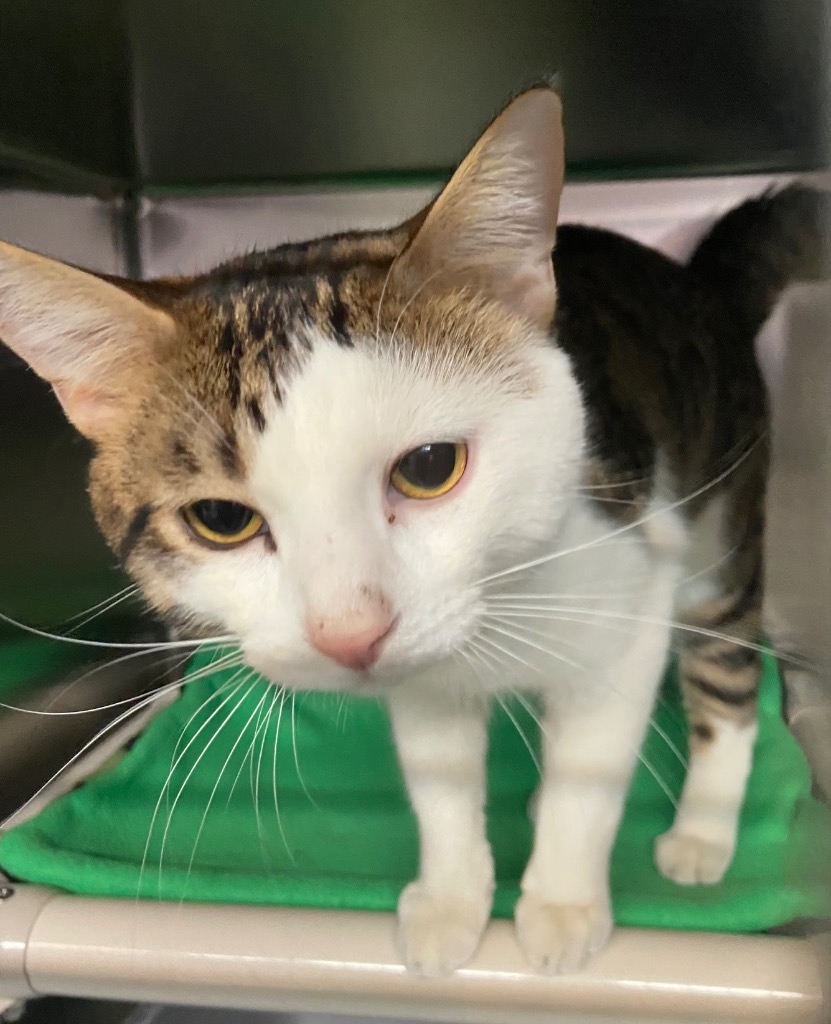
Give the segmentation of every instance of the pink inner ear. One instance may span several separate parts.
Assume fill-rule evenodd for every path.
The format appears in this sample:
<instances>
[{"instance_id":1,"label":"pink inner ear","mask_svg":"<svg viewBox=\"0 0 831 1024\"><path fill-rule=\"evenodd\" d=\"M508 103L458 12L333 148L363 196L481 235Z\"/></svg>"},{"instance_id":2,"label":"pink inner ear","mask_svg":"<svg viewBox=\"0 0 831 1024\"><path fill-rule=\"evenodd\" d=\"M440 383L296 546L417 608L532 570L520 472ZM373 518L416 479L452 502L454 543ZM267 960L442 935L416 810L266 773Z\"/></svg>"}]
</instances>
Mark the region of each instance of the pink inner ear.
<instances>
[{"instance_id":1,"label":"pink inner ear","mask_svg":"<svg viewBox=\"0 0 831 1024\"><path fill-rule=\"evenodd\" d=\"M116 410L116 396L111 392L88 385L74 385L64 382L55 382L54 390L69 420L86 436L92 439L99 438L111 428Z\"/></svg>"},{"instance_id":2,"label":"pink inner ear","mask_svg":"<svg viewBox=\"0 0 831 1024\"><path fill-rule=\"evenodd\" d=\"M516 275L512 276L509 287L511 292L505 296L511 305L541 327L545 328L549 326L554 314L556 303L556 289L551 256L535 265L522 268Z\"/></svg>"}]
</instances>

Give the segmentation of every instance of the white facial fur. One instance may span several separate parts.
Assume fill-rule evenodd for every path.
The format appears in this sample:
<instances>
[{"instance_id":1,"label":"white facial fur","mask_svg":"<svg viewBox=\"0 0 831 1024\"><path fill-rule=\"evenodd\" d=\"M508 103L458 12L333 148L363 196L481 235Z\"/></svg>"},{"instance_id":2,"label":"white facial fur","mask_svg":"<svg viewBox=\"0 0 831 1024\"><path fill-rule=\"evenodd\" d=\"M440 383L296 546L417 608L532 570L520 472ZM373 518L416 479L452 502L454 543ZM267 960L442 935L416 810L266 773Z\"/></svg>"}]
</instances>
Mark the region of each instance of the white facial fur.
<instances>
[{"instance_id":1,"label":"white facial fur","mask_svg":"<svg viewBox=\"0 0 831 1024\"><path fill-rule=\"evenodd\" d=\"M536 370L537 390L531 395L512 392L485 371L367 347L344 348L321 336L312 338L312 357L288 389L284 403L267 409L267 429L258 437L250 480L250 501L268 521L277 549L274 553L261 539L204 560L185 582L179 598L196 612L217 621L238 637L248 662L272 680L303 688L371 688L449 655L473 629L481 605L477 579L553 538L581 469L583 447L583 414L578 390L564 355L531 333L519 359ZM311 647L306 623L359 620L384 598L398 620L375 665L365 674L343 668ZM389 472L396 459L421 443L466 440L471 451L465 475L451 492L435 500L404 499L389 488Z\"/></svg>"}]
</instances>

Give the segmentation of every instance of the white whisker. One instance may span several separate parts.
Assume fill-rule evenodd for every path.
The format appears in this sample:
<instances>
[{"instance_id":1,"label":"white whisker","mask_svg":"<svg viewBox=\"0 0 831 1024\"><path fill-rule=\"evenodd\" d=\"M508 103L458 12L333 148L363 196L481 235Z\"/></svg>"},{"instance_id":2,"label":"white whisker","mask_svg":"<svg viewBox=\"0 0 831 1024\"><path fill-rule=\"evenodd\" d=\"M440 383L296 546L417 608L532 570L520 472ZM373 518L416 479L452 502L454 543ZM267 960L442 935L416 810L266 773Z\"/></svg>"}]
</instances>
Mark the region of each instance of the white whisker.
<instances>
[{"instance_id":1,"label":"white whisker","mask_svg":"<svg viewBox=\"0 0 831 1024\"><path fill-rule=\"evenodd\" d=\"M497 694L496 698L502 709L513 725L527 750L537 772L541 777L543 770L541 762L530 740L520 725L516 717L511 710L507 701L503 699L501 695Z\"/></svg>"},{"instance_id":2,"label":"white whisker","mask_svg":"<svg viewBox=\"0 0 831 1024\"><path fill-rule=\"evenodd\" d=\"M499 651L509 659L513 660L537 673L542 672L539 668L526 661L514 652L504 647L489 637L484 635L480 632L477 632L474 638Z\"/></svg>"},{"instance_id":3,"label":"white whisker","mask_svg":"<svg viewBox=\"0 0 831 1024\"><path fill-rule=\"evenodd\" d=\"M237 748L242 741L249 727L259 713L268 698L268 689L264 688L264 691L259 701L242 727L221 767L210 793L193 845L187 868L181 900L184 900L200 840L203 833L212 804L224 774ZM257 685L256 680L245 694L247 698L253 687ZM246 679L247 683L251 678L255 673L253 669L251 673ZM252 750L256 737L256 732L252 743Z\"/></svg>"},{"instance_id":4,"label":"white whisker","mask_svg":"<svg viewBox=\"0 0 831 1024\"><path fill-rule=\"evenodd\" d=\"M161 899L161 885L163 870L164 851L166 846L176 809L187 785L204 757L220 734L232 719L234 715L247 698L251 688L250 686L221 722L196 758L186 775L170 807L161 841L158 870L158 895ZM239 688L243 688L251 677L247 677L239 684ZM180 753L180 759L186 751L187 747ZM225 702L217 709L221 710Z\"/></svg>"},{"instance_id":5,"label":"white whisker","mask_svg":"<svg viewBox=\"0 0 831 1024\"><path fill-rule=\"evenodd\" d=\"M280 706L277 717L272 758L272 778L273 800L276 818L284 848L292 863L295 863L295 858L292 850L288 843L279 807L277 784L277 770L278 744L284 708L288 696L288 692L284 687L281 692Z\"/></svg>"},{"instance_id":6,"label":"white whisker","mask_svg":"<svg viewBox=\"0 0 831 1024\"><path fill-rule=\"evenodd\" d=\"M256 767L254 771L252 793L259 842L264 864L266 861L264 831L260 814L260 786L262 766L268 732L273 716L277 701L282 691L283 687L273 687L272 699L265 717L265 724L262 733Z\"/></svg>"},{"instance_id":7,"label":"white whisker","mask_svg":"<svg viewBox=\"0 0 831 1024\"><path fill-rule=\"evenodd\" d=\"M296 691L292 691L291 696L290 712L291 724L291 732L295 769L303 791L315 810L320 808L308 789L300 769L296 733L296 699L297 695Z\"/></svg>"},{"instance_id":8,"label":"white whisker","mask_svg":"<svg viewBox=\"0 0 831 1024\"><path fill-rule=\"evenodd\" d=\"M673 808L677 810L678 802L672 791L654 767L645 756L642 751L638 751L637 756L638 760L644 765L656 783L670 802Z\"/></svg>"},{"instance_id":9,"label":"white whisker","mask_svg":"<svg viewBox=\"0 0 831 1024\"><path fill-rule=\"evenodd\" d=\"M584 624L589 624L598 619L609 619L657 626L667 626L682 632L714 639L727 641L735 645L764 654L773 654L772 647L744 640L729 634L704 627L694 626L677 620L619 612L593 608L577 608L570 606L521 604L500 604L499 611L509 611L512 617L523 618L549 618L554 619L560 617L562 621L571 621ZM563 619L559 613L580 618Z\"/></svg>"},{"instance_id":10,"label":"white whisker","mask_svg":"<svg viewBox=\"0 0 831 1024\"><path fill-rule=\"evenodd\" d=\"M674 754L684 770L688 769L688 762L679 749L666 732L655 720L653 715L650 719L649 725L665 743L670 751Z\"/></svg>"},{"instance_id":11,"label":"white whisker","mask_svg":"<svg viewBox=\"0 0 831 1024\"><path fill-rule=\"evenodd\" d=\"M658 517L673 511L694 500L715 487L735 471L749 456L758 444L760 438L751 443L750 447L724 471L694 491L682 498L646 513L633 522L616 528L601 537L580 543L569 548L559 550L547 555L538 557L492 574L477 581L477 586L548 563L562 557L586 550L633 530Z\"/></svg>"},{"instance_id":12,"label":"white whisker","mask_svg":"<svg viewBox=\"0 0 831 1024\"><path fill-rule=\"evenodd\" d=\"M159 811L171 785L176 770L189 749L213 719L234 697L244 685L241 681L222 701L199 727L180 752L171 766L159 795L151 817L137 884L137 898L140 894L146 866L146 862ZM169 828L176 805L176 800L172 806L168 805L168 816L165 837ZM245 670L241 667L227 682L226 686L230 689L232 683ZM207 746L200 755L188 776L192 773L207 750ZM214 694L201 704L197 711L201 711L213 698ZM159 887L161 884L161 872L162 866L160 860L159 871ZM177 801L181 794L181 789L177 795ZM164 839L161 846L163 853Z\"/></svg>"},{"instance_id":13,"label":"white whisker","mask_svg":"<svg viewBox=\"0 0 831 1024\"><path fill-rule=\"evenodd\" d=\"M83 618L70 628L65 635L69 635L75 631L82 628L91 622L110 612L116 607L126 601L130 600L139 596L137 587L128 588L128 591L112 598L109 602L105 602L102 607Z\"/></svg>"},{"instance_id":14,"label":"white whisker","mask_svg":"<svg viewBox=\"0 0 831 1024\"><path fill-rule=\"evenodd\" d=\"M489 629L522 643L529 647L565 663L570 666L586 671L586 666L529 639L519 634L500 626L493 625L491 621L483 619L481 623L481 628ZM489 619L496 619L492 615Z\"/></svg>"},{"instance_id":15,"label":"white whisker","mask_svg":"<svg viewBox=\"0 0 831 1024\"><path fill-rule=\"evenodd\" d=\"M159 650L182 649L189 647L195 647L204 643L231 643L234 638L230 635L188 640L181 640L158 642L131 642L115 643L67 636L48 632L22 623L0 612L0 620L29 634L48 639L89 647L120 650L138 649L143 650Z\"/></svg>"},{"instance_id":16,"label":"white whisker","mask_svg":"<svg viewBox=\"0 0 831 1024\"><path fill-rule=\"evenodd\" d=\"M63 624L69 624L88 615L97 611L107 605L112 601L120 600L121 598L138 592L138 587L134 584L130 584L113 594L80 612L76 613L65 620Z\"/></svg>"},{"instance_id":17,"label":"white whisker","mask_svg":"<svg viewBox=\"0 0 831 1024\"><path fill-rule=\"evenodd\" d=\"M57 771L30 796L21 806L17 808L0 823L0 830L8 830L16 818L29 807L67 770L80 760L84 754L92 748L105 736L124 722L132 715L150 705L163 694L159 692L155 692L144 698L140 698L134 706L128 708L101 729L88 741Z\"/></svg>"},{"instance_id":18,"label":"white whisker","mask_svg":"<svg viewBox=\"0 0 831 1024\"><path fill-rule=\"evenodd\" d=\"M584 643L580 641L570 639L559 636L553 637L550 632L545 632L541 630L537 630L517 620L509 613L503 615L488 613L487 617L487 621L492 622L498 622L504 626L510 626L511 628L520 630L525 634L537 637L544 640L549 640L556 639L557 644L565 644L573 648L584 649Z\"/></svg>"}]
</instances>

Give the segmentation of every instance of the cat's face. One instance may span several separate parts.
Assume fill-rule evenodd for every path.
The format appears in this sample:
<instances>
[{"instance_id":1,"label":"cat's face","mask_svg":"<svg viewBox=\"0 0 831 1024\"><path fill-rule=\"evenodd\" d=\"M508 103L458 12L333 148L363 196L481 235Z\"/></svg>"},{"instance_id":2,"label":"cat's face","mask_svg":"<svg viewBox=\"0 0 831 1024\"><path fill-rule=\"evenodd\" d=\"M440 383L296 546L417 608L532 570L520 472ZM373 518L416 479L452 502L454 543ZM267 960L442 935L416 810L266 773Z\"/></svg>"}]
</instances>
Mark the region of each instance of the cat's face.
<instances>
[{"instance_id":1,"label":"cat's face","mask_svg":"<svg viewBox=\"0 0 831 1024\"><path fill-rule=\"evenodd\" d=\"M372 690L455 651L476 631L484 577L553 539L581 469L583 424L580 398L566 359L547 339L555 296L550 257L562 169L558 98L540 89L521 97L492 125L428 214L394 232L325 241L246 258L203 277L125 289L10 249L1 283L18 301L6 304L1 333L53 383L71 419L97 443L89 488L100 528L152 605L190 631L234 636L251 667L291 687Z\"/></svg>"}]
</instances>

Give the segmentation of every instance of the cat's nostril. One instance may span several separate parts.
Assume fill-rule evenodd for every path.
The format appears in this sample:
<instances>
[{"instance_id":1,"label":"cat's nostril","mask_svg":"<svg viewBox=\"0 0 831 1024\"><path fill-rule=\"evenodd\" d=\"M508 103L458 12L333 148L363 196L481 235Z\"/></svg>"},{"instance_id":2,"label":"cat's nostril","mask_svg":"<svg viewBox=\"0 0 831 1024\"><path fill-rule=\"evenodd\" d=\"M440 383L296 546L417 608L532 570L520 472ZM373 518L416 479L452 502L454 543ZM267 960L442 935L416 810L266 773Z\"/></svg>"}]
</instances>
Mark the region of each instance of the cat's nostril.
<instances>
[{"instance_id":1,"label":"cat's nostril","mask_svg":"<svg viewBox=\"0 0 831 1024\"><path fill-rule=\"evenodd\" d=\"M393 630L397 619L387 614L382 614L369 620L329 622L318 620L311 624L307 631L310 642L315 649L342 666L357 671L366 671L378 660L385 641Z\"/></svg>"}]
</instances>

